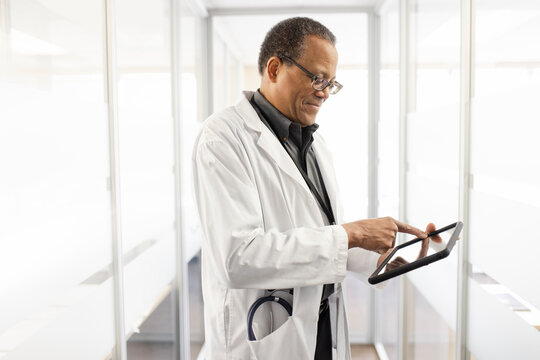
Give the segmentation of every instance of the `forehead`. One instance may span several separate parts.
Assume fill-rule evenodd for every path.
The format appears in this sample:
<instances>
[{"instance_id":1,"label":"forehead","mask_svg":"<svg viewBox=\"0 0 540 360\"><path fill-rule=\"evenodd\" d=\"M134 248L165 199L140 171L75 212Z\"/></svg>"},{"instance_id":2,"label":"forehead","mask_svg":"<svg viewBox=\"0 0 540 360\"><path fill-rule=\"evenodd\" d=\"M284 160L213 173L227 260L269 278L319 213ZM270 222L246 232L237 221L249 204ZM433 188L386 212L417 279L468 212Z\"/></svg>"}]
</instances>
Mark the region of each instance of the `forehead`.
<instances>
[{"instance_id":1,"label":"forehead","mask_svg":"<svg viewBox=\"0 0 540 360\"><path fill-rule=\"evenodd\" d=\"M307 36L304 42L304 50L300 60L302 65L306 67L308 70L317 74L321 74L328 78L331 78L335 76L338 59L338 54L336 49L330 41L314 36Z\"/></svg>"}]
</instances>

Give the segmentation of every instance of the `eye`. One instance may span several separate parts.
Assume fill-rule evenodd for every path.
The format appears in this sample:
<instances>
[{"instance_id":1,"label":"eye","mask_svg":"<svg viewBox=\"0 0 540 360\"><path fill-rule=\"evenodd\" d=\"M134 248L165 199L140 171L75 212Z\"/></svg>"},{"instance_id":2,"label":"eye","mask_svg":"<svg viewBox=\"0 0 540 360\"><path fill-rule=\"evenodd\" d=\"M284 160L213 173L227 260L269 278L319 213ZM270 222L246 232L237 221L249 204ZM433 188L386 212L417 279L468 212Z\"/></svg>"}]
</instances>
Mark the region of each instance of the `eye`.
<instances>
[{"instance_id":1,"label":"eye","mask_svg":"<svg viewBox=\"0 0 540 360\"><path fill-rule=\"evenodd\" d=\"M316 77L314 81L314 85L319 86L324 86L327 82L324 78Z\"/></svg>"}]
</instances>

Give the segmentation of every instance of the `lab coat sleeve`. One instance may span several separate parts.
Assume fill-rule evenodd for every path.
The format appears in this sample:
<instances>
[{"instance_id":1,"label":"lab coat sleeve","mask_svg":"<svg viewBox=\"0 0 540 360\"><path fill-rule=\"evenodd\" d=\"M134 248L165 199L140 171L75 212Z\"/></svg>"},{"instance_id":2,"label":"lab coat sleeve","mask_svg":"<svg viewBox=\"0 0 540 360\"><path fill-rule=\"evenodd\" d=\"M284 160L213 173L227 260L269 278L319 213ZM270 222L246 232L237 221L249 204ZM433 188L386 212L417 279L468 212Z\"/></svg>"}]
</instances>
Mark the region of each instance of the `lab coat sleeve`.
<instances>
[{"instance_id":1,"label":"lab coat sleeve","mask_svg":"<svg viewBox=\"0 0 540 360\"><path fill-rule=\"evenodd\" d=\"M380 255L374 252L370 251L360 248L349 248L349 253L347 265L347 270L355 273L360 279L366 283L368 283L368 280L371 275L376 269L378 260ZM383 289L388 284L388 280L374 285L369 285L374 287L377 289Z\"/></svg>"},{"instance_id":2,"label":"lab coat sleeve","mask_svg":"<svg viewBox=\"0 0 540 360\"><path fill-rule=\"evenodd\" d=\"M367 280L371 274L375 271L380 254L360 248L350 248L348 252L347 270L357 273L362 279Z\"/></svg>"},{"instance_id":3,"label":"lab coat sleeve","mask_svg":"<svg viewBox=\"0 0 540 360\"><path fill-rule=\"evenodd\" d=\"M301 227L283 231L275 229L264 229L260 195L254 182L248 160L240 145L214 138L210 139L202 134L194 150L193 163L195 194L204 235L203 258L211 262L216 278L230 288L245 288L264 289L289 288L339 282L344 279L346 272L348 240L345 230L340 226L326 226L314 228Z\"/></svg>"}]
</instances>

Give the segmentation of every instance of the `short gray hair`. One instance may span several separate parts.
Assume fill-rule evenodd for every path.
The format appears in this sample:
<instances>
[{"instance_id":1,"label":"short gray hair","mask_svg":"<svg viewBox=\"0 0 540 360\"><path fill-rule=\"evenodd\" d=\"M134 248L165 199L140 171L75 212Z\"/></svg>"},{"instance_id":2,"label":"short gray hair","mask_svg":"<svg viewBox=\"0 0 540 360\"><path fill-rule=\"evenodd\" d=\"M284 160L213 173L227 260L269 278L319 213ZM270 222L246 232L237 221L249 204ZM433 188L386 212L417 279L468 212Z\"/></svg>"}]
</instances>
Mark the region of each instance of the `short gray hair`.
<instances>
[{"instance_id":1,"label":"short gray hair","mask_svg":"<svg viewBox=\"0 0 540 360\"><path fill-rule=\"evenodd\" d=\"M287 56L295 60L301 57L304 51L304 45L306 37L312 35L327 40L335 46L336 39L333 33L326 27L320 23L310 18L304 17L294 17L282 21L273 26L268 32L260 48L258 63L258 70L260 75L262 75L268 61L273 56Z\"/></svg>"}]
</instances>

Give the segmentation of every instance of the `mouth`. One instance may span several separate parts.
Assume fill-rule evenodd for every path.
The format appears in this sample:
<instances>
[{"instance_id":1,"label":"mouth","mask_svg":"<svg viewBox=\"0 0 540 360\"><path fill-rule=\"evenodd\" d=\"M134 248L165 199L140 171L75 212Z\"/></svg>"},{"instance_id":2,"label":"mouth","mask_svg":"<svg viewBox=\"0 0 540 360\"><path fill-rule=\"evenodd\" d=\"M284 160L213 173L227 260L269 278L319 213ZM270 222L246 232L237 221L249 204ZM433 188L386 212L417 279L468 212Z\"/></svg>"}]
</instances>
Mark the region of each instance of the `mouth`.
<instances>
[{"instance_id":1,"label":"mouth","mask_svg":"<svg viewBox=\"0 0 540 360\"><path fill-rule=\"evenodd\" d=\"M318 111L319 109L322 105L322 103L317 103L314 102L310 103L306 103L306 104L309 109L316 110Z\"/></svg>"}]
</instances>

